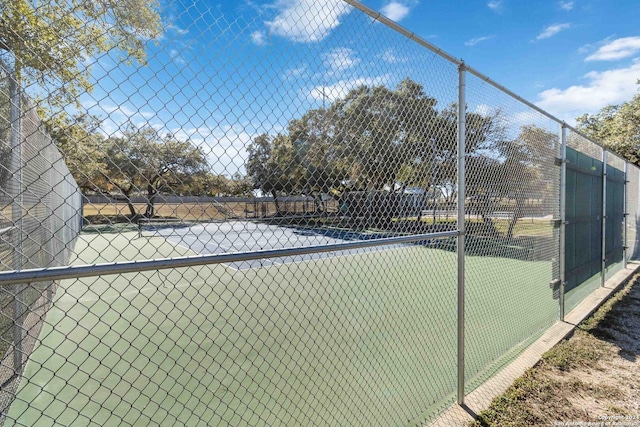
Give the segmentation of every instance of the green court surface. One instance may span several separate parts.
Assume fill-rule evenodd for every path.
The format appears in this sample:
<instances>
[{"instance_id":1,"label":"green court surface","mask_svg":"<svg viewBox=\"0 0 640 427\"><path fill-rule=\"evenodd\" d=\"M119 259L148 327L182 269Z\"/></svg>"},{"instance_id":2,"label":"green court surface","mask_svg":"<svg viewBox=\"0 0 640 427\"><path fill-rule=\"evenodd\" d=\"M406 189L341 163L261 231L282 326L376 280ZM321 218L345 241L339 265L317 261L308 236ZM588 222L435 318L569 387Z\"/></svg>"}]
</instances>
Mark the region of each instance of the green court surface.
<instances>
[{"instance_id":1,"label":"green court surface","mask_svg":"<svg viewBox=\"0 0 640 427\"><path fill-rule=\"evenodd\" d=\"M11 407L5 425L47 426L160 425L403 425L417 423L452 402L456 381L456 253L414 245L390 249L239 271L218 265L68 280L61 282L36 348L28 362L16 400ZM467 256L467 378L470 383L489 374L506 360L503 355L545 330L557 317L557 306L550 293L551 262ZM159 238L135 239L132 232L114 236L82 235L75 249L84 264L93 253L97 262L176 256L190 253Z\"/></svg>"}]
</instances>

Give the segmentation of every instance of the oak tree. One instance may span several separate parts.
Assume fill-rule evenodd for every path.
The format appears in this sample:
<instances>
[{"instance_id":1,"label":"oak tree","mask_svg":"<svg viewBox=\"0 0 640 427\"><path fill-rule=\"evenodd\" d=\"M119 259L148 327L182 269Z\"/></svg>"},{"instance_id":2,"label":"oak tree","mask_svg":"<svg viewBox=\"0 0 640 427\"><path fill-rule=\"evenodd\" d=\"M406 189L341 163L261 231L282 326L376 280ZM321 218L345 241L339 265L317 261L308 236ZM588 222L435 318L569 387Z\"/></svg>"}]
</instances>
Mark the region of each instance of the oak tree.
<instances>
[{"instance_id":1,"label":"oak tree","mask_svg":"<svg viewBox=\"0 0 640 427\"><path fill-rule=\"evenodd\" d=\"M59 106L78 103L78 96L83 92L91 90L91 60L101 54L115 50L121 53L123 61L145 61L145 44L160 35L161 25L157 0L76 0L72 1L60 0L39 1L35 0L0 0L0 55L12 66L17 77L24 87L41 90L46 103Z\"/></svg>"},{"instance_id":2,"label":"oak tree","mask_svg":"<svg viewBox=\"0 0 640 427\"><path fill-rule=\"evenodd\" d=\"M620 105L612 105L605 107L597 113L593 114L586 114L577 118L578 128L583 131L589 136L602 143L623 156L630 162L640 166L640 91L631 100Z\"/></svg>"}]
</instances>

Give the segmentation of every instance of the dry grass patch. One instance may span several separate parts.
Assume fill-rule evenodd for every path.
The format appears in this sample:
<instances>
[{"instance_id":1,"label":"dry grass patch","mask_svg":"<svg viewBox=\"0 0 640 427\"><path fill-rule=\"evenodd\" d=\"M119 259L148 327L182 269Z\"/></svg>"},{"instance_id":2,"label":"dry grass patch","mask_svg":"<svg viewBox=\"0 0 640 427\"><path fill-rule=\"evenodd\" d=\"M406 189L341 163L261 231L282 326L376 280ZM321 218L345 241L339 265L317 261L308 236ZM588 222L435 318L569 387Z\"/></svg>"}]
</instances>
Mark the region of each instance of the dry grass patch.
<instances>
[{"instance_id":1,"label":"dry grass patch","mask_svg":"<svg viewBox=\"0 0 640 427\"><path fill-rule=\"evenodd\" d=\"M471 426L507 426L511 427L577 425L610 421L612 426L616 422L630 422L640 427L640 275L636 275L628 284L601 307L593 316L581 323L569 339L561 342L543 356L540 362L515 381L505 393L495 399L487 410L481 412Z\"/></svg>"},{"instance_id":2,"label":"dry grass patch","mask_svg":"<svg viewBox=\"0 0 640 427\"><path fill-rule=\"evenodd\" d=\"M227 217L226 213L221 211L216 205L209 203L183 203L177 204L159 203L155 205L155 214L160 217L175 218L191 221L222 220ZM95 222L100 222L98 218L103 217L107 220L117 216L126 217L129 213L129 209L125 203L118 203L100 204L88 203L83 206L83 216L86 218L93 218ZM242 202L230 202L223 205L229 211L233 212L235 216L244 217L246 210L252 207ZM143 213L147 204L133 204L136 212Z\"/></svg>"}]
</instances>

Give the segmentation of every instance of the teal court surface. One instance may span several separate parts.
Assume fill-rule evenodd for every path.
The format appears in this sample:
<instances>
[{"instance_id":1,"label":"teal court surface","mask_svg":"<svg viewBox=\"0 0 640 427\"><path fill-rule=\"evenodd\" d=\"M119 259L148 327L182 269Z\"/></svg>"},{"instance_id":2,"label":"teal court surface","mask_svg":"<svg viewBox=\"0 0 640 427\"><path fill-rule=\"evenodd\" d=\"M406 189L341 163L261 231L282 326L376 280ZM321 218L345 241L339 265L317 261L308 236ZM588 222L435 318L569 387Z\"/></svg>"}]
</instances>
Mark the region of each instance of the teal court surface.
<instances>
[{"instance_id":1,"label":"teal court surface","mask_svg":"<svg viewBox=\"0 0 640 427\"><path fill-rule=\"evenodd\" d=\"M456 253L420 245L400 245L316 257L301 257L249 265L213 265L67 280L61 282L9 414L5 425L53 426L154 425L405 425L420 422L452 403L456 382L457 279ZM491 374L557 319L557 303L550 294L551 262L468 256L467 263L467 381L469 385ZM82 234L76 244L74 264L95 263L180 256L215 250L215 245L233 250L251 240L244 232L256 238L255 249L266 239L276 245L286 244L293 230L273 228L268 235L234 223L223 225L225 232L194 233L156 230L139 239L134 231L121 234ZM296 244L326 244L327 236L310 235L299 237ZM204 236L200 250L193 240L194 235Z\"/></svg>"}]
</instances>

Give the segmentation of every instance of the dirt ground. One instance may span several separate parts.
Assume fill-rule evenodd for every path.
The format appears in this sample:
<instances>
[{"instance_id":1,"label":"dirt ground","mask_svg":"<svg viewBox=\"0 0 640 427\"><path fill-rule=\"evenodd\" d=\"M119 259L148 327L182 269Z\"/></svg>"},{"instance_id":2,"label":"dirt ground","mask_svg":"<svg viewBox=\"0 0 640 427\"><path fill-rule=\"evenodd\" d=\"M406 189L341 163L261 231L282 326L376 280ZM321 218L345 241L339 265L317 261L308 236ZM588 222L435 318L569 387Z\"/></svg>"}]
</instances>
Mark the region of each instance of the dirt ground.
<instances>
[{"instance_id":1,"label":"dirt ground","mask_svg":"<svg viewBox=\"0 0 640 427\"><path fill-rule=\"evenodd\" d=\"M636 275L628 284L596 312L593 316L581 323L569 339L561 342L543 356L538 365L529 370L502 395L496 398L488 409L480 414L472 426L631 426L640 427L640 275Z\"/></svg>"},{"instance_id":2,"label":"dirt ground","mask_svg":"<svg viewBox=\"0 0 640 427\"><path fill-rule=\"evenodd\" d=\"M158 203L156 206L156 215L163 217L173 217L185 220L192 220L196 221L205 220L218 220L225 219L227 212L223 212L214 205L210 204L187 203L183 204L172 204ZM129 214L128 206L124 203L119 203L101 204L87 203L83 205L83 217L89 218L91 223L103 223L113 221L113 216L125 216ZM247 211L254 206L248 204L237 202L226 203L224 207L238 217L244 217L248 215ZM135 212L145 212L146 204L134 204Z\"/></svg>"}]
</instances>

